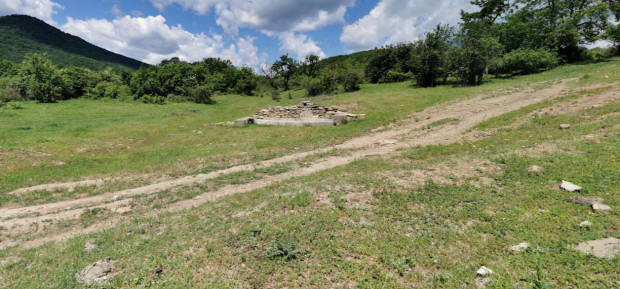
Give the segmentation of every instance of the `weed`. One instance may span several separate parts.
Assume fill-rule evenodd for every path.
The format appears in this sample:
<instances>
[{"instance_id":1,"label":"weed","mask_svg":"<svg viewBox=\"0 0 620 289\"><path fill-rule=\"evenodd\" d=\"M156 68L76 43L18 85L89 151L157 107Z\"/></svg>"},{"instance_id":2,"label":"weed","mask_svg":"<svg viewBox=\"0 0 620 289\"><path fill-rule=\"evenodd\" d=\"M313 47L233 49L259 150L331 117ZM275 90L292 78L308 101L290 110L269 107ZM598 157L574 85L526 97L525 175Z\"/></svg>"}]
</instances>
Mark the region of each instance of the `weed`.
<instances>
[{"instance_id":1,"label":"weed","mask_svg":"<svg viewBox=\"0 0 620 289\"><path fill-rule=\"evenodd\" d=\"M266 246L266 254L269 259L281 259L287 261L296 260L303 252L304 254L304 249L298 247L298 240L290 235L286 235L282 233L277 233L275 240L270 243Z\"/></svg>"},{"instance_id":2,"label":"weed","mask_svg":"<svg viewBox=\"0 0 620 289\"><path fill-rule=\"evenodd\" d=\"M531 285L527 288L532 289L547 289L553 287L554 285L548 281L546 276L543 272L540 266L537 266L535 278L531 281Z\"/></svg>"}]
</instances>

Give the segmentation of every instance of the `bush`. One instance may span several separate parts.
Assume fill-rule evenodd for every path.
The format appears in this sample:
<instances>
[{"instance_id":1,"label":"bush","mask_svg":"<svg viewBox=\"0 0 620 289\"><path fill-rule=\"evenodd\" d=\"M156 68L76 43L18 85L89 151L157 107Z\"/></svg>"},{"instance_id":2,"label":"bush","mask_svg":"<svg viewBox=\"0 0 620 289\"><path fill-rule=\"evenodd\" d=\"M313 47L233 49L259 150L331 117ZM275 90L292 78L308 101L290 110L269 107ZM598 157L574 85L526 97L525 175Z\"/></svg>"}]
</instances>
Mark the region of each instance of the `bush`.
<instances>
[{"instance_id":1,"label":"bush","mask_svg":"<svg viewBox=\"0 0 620 289\"><path fill-rule=\"evenodd\" d=\"M351 69L347 69L345 70L341 70L339 74L338 75L338 82L342 85L344 92L351 92L356 91L360 89L359 85L362 81L362 79L361 75L358 71Z\"/></svg>"},{"instance_id":2,"label":"bush","mask_svg":"<svg viewBox=\"0 0 620 289\"><path fill-rule=\"evenodd\" d=\"M545 50L521 49L517 49L506 54L492 65L491 70L494 74L529 74L536 73L542 70L550 69L558 64L558 60L555 54Z\"/></svg>"},{"instance_id":3,"label":"bush","mask_svg":"<svg viewBox=\"0 0 620 289\"><path fill-rule=\"evenodd\" d=\"M139 99L142 103L149 104L159 104L161 105L165 103L165 98L157 95L144 95Z\"/></svg>"},{"instance_id":4,"label":"bush","mask_svg":"<svg viewBox=\"0 0 620 289\"><path fill-rule=\"evenodd\" d=\"M55 102L57 100L62 98L62 92L65 85L61 76L55 67L45 54L39 54L35 53L26 55L21 65L19 75L24 80L27 97L43 103Z\"/></svg>"},{"instance_id":5,"label":"bush","mask_svg":"<svg viewBox=\"0 0 620 289\"><path fill-rule=\"evenodd\" d=\"M391 83L402 82L407 81L412 79L413 77L412 73L408 72L409 73L404 73L392 70L390 70L378 80L378 83Z\"/></svg>"},{"instance_id":6,"label":"bush","mask_svg":"<svg viewBox=\"0 0 620 289\"><path fill-rule=\"evenodd\" d=\"M304 82L302 86L306 89L307 95L308 96L316 96L324 94L324 89L320 79L307 77Z\"/></svg>"},{"instance_id":7,"label":"bush","mask_svg":"<svg viewBox=\"0 0 620 289\"><path fill-rule=\"evenodd\" d=\"M202 85L191 89L190 94L190 98L191 98L193 102L198 103L207 104L211 104L215 102L211 99L211 97L213 93L213 88L209 85Z\"/></svg>"}]
</instances>

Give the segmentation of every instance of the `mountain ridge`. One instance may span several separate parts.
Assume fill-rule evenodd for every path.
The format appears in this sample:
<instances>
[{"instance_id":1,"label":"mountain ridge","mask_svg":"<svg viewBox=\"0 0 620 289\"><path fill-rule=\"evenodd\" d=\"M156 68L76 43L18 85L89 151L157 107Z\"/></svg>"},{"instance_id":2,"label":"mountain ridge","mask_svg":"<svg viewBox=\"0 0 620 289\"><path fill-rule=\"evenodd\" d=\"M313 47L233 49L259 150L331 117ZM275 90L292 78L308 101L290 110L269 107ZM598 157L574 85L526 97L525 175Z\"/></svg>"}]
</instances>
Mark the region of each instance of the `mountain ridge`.
<instances>
[{"instance_id":1,"label":"mountain ridge","mask_svg":"<svg viewBox=\"0 0 620 289\"><path fill-rule=\"evenodd\" d=\"M0 16L0 34L3 38L0 42L0 59L7 60L16 63L21 62L24 56L29 53L48 53L48 57L57 65L76 66L97 70L111 67L116 70L128 69L135 70L146 64L142 62L107 50L92 44L78 37L62 31L35 17L23 15Z\"/></svg>"}]
</instances>

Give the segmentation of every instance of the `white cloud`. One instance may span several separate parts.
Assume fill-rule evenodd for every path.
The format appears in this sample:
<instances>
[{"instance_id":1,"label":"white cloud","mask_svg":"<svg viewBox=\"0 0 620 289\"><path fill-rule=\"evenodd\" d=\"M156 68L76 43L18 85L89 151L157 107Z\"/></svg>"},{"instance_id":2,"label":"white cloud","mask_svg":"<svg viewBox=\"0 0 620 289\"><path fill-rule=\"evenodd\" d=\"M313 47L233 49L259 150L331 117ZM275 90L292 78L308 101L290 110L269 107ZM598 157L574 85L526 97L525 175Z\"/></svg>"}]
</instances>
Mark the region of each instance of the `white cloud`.
<instances>
[{"instance_id":1,"label":"white cloud","mask_svg":"<svg viewBox=\"0 0 620 289\"><path fill-rule=\"evenodd\" d=\"M0 0L0 16L8 15L13 14L23 14L35 17L40 19L50 24L57 25L52 18L52 15L56 13L55 9L63 9L63 7L59 4L50 0Z\"/></svg>"},{"instance_id":2,"label":"white cloud","mask_svg":"<svg viewBox=\"0 0 620 289\"><path fill-rule=\"evenodd\" d=\"M122 10L118 4L114 4L109 12L118 17L120 17L126 14L122 11Z\"/></svg>"},{"instance_id":3,"label":"white cloud","mask_svg":"<svg viewBox=\"0 0 620 289\"><path fill-rule=\"evenodd\" d=\"M308 0L302 1L280 0L263 0L259 1L247 0L149 0L155 7L163 11L169 5L177 4L187 9L191 9L200 14L207 14L214 8L217 23L232 35L236 35L239 28L246 27L263 31L267 34L271 34L275 32L296 31L310 31L319 29L333 23L344 22L344 17L347 7L353 6L356 0Z\"/></svg>"},{"instance_id":4,"label":"white cloud","mask_svg":"<svg viewBox=\"0 0 620 289\"><path fill-rule=\"evenodd\" d=\"M296 34L293 32L283 32L278 36L281 42L280 49L286 52L290 52L296 54L296 59L302 59L311 54L317 55L321 58L325 58L327 56L320 47L316 43L316 42L304 34Z\"/></svg>"},{"instance_id":5,"label":"white cloud","mask_svg":"<svg viewBox=\"0 0 620 289\"><path fill-rule=\"evenodd\" d=\"M231 60L235 65L240 66L244 64L256 67L259 63L257 55L257 49L253 44L254 38L238 38L235 43L226 44L221 35L215 34L208 36L204 33L194 34L187 31L180 26L170 26L166 24L166 19L161 16L137 17L125 16L109 21L105 19L96 19L80 20L67 18L67 23L62 26L63 31L79 36L92 43L114 52L138 59L151 64L157 64L162 60L176 56L187 61L198 61L208 57L218 57Z\"/></svg>"},{"instance_id":6,"label":"white cloud","mask_svg":"<svg viewBox=\"0 0 620 289\"><path fill-rule=\"evenodd\" d=\"M413 40L423 33L431 30L438 24L457 24L460 20L460 11L471 9L470 0L382 0L370 13L352 24L345 26L340 39L348 52L364 50L384 45Z\"/></svg>"}]
</instances>

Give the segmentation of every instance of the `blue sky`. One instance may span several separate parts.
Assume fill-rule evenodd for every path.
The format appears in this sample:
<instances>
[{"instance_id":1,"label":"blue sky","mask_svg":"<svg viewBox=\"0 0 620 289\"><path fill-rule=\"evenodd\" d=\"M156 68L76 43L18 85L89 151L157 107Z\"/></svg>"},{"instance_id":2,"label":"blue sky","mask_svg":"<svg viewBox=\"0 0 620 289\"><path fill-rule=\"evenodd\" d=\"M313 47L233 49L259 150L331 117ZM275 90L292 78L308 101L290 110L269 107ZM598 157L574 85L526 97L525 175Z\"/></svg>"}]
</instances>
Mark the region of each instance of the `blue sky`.
<instances>
[{"instance_id":1,"label":"blue sky","mask_svg":"<svg viewBox=\"0 0 620 289\"><path fill-rule=\"evenodd\" d=\"M37 17L63 30L109 50L152 64L176 56L188 61L197 61L207 57L218 57L228 59L238 66L245 65L256 68L265 63L271 63L282 54L287 53L299 60L312 53L324 57L345 54L399 42L411 41L440 23L458 24L460 10L472 10L468 0L228 0L0 0L0 15L25 14Z\"/></svg>"}]
</instances>

